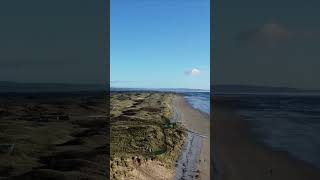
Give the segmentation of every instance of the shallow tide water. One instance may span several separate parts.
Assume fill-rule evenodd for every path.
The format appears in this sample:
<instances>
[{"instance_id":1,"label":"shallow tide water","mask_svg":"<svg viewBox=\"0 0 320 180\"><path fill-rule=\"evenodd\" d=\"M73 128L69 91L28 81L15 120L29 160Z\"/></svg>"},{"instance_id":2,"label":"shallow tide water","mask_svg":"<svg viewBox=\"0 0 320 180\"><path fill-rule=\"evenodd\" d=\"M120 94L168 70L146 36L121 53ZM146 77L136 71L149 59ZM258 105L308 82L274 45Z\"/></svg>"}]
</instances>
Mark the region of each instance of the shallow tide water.
<instances>
[{"instance_id":1,"label":"shallow tide water","mask_svg":"<svg viewBox=\"0 0 320 180\"><path fill-rule=\"evenodd\" d=\"M240 96L235 99L235 104L237 105L238 113L245 120L249 122L252 127L253 132L257 135L257 141L266 143L270 147L275 150L286 151L290 154L299 159L310 163L320 169L320 96L293 96L275 95L261 96L263 95L256 96L250 95L252 96Z\"/></svg>"},{"instance_id":2,"label":"shallow tide water","mask_svg":"<svg viewBox=\"0 0 320 180\"><path fill-rule=\"evenodd\" d=\"M187 101L192 107L201 111L205 113L210 114L210 92L187 92L189 93L184 93L184 97Z\"/></svg>"}]
</instances>

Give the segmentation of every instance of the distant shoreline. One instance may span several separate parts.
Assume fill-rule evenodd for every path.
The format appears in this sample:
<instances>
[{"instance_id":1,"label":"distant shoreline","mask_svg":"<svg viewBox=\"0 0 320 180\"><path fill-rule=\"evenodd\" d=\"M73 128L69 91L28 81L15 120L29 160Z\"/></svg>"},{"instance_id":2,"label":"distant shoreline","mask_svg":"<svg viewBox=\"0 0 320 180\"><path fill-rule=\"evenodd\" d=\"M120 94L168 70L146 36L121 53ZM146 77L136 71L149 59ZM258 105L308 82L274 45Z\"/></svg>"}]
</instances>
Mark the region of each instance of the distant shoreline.
<instances>
[{"instance_id":1,"label":"distant shoreline","mask_svg":"<svg viewBox=\"0 0 320 180\"><path fill-rule=\"evenodd\" d=\"M160 92L167 93L180 93L197 92L205 92L209 93L210 91L211 90L197 89L179 88L117 88L111 87L110 90L110 92L155 92L162 93Z\"/></svg>"}]
</instances>

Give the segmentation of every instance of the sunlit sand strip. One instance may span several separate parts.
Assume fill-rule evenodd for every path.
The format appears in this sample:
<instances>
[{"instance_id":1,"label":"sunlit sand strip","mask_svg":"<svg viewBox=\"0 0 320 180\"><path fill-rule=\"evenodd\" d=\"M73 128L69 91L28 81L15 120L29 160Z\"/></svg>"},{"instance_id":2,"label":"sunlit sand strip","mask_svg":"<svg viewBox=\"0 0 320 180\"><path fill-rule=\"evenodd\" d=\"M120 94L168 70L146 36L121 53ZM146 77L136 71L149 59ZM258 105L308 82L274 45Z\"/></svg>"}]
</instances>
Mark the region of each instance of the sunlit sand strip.
<instances>
[{"instance_id":1,"label":"sunlit sand strip","mask_svg":"<svg viewBox=\"0 0 320 180\"><path fill-rule=\"evenodd\" d=\"M209 117L203 113L193 108L186 102L182 96L176 96L174 103L174 116L172 122L178 123L182 123L186 129L188 134L183 151L182 151L177 163L175 179L184 179L188 180L195 179L210 179L210 163L209 134L210 136L209 128L210 130L209 121Z\"/></svg>"}]
</instances>

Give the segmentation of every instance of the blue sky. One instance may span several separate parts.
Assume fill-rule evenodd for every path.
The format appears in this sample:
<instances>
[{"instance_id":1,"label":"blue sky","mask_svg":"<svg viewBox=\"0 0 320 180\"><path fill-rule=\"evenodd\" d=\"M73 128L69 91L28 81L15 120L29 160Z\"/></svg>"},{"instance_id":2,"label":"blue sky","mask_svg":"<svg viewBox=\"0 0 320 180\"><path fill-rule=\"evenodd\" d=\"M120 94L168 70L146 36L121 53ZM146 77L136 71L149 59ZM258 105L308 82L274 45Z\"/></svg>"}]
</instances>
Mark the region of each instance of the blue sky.
<instances>
[{"instance_id":1,"label":"blue sky","mask_svg":"<svg viewBox=\"0 0 320 180\"><path fill-rule=\"evenodd\" d=\"M160 1L156 0L111 0L110 8L111 12L110 29L110 75L111 86L116 87L168 88L190 88L209 89L210 80L210 13L209 0L164 0Z\"/></svg>"}]
</instances>

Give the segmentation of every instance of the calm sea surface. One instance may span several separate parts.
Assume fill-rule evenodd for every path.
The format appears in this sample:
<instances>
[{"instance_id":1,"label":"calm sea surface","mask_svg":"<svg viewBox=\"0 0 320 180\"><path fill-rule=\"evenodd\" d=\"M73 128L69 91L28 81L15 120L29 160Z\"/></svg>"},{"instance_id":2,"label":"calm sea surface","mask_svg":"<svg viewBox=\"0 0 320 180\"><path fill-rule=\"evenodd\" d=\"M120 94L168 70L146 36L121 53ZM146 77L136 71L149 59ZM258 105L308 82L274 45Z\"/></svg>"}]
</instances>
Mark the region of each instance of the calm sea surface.
<instances>
[{"instance_id":1,"label":"calm sea surface","mask_svg":"<svg viewBox=\"0 0 320 180\"><path fill-rule=\"evenodd\" d=\"M272 147L273 149L278 150L286 151L297 158L308 162L320 168L320 95L301 95L297 96L289 95L291 96L279 95L251 95L249 96L241 96L234 98L236 99L234 103L239 114L247 121L249 121L253 128L253 132L257 134L258 140L263 142Z\"/></svg>"},{"instance_id":2,"label":"calm sea surface","mask_svg":"<svg viewBox=\"0 0 320 180\"><path fill-rule=\"evenodd\" d=\"M190 103L194 108L198 109L203 112L209 114L210 114L210 93L208 92L187 92L189 93L184 93L184 96L188 103Z\"/></svg>"}]
</instances>

